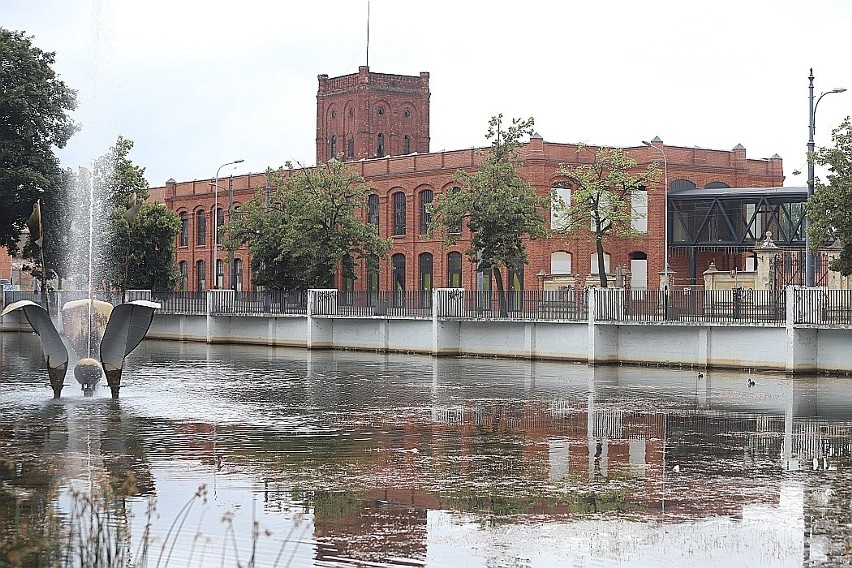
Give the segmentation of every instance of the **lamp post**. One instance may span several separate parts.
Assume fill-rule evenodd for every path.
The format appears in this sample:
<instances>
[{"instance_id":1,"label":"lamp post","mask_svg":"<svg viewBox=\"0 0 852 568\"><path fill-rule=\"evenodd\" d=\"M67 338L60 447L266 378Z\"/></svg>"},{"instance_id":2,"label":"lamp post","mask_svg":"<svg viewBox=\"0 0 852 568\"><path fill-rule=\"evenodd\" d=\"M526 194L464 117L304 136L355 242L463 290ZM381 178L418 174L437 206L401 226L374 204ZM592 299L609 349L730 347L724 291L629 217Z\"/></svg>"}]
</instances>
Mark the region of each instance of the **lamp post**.
<instances>
[{"instance_id":1,"label":"lamp post","mask_svg":"<svg viewBox=\"0 0 852 568\"><path fill-rule=\"evenodd\" d=\"M668 186L667 163L667 157L664 149L660 146L656 146L651 142L663 142L656 138L652 141L641 141L644 145L652 148L660 152L663 157L664 167L664 191L663 195L664 199L664 269L663 271L664 277L663 281L664 285L664 291L667 299L668 293L669 279L668 244L668 207L667 202Z\"/></svg>"},{"instance_id":2,"label":"lamp post","mask_svg":"<svg viewBox=\"0 0 852 568\"><path fill-rule=\"evenodd\" d=\"M815 148L814 136L815 130L815 114L820 100L825 96L829 94L846 92L846 88L836 88L823 93L814 101L813 69L811 67L809 78L809 137L807 146L808 156L808 167L807 194L809 199L814 194L815 176L814 152ZM815 286L815 275L814 256L811 250L810 238L807 231L807 220L805 217L803 225L805 232L805 258L806 286L811 287Z\"/></svg>"},{"instance_id":3,"label":"lamp post","mask_svg":"<svg viewBox=\"0 0 852 568\"><path fill-rule=\"evenodd\" d=\"M218 187L219 173L223 167L244 162L243 158L225 163L218 167L215 178L214 187L214 200L213 223L213 238L211 276L214 284L214 288L218 288L217 270L218 260L218 195L219 185Z\"/></svg>"}]
</instances>

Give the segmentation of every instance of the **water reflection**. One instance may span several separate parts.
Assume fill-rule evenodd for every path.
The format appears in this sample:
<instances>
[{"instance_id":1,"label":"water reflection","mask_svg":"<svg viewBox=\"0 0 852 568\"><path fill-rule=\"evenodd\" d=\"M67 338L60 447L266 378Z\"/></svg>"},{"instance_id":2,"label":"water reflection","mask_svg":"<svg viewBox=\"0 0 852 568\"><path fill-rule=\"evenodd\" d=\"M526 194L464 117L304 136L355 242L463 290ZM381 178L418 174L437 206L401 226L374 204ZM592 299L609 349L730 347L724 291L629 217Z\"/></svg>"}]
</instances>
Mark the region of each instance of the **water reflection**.
<instances>
[{"instance_id":1,"label":"water reflection","mask_svg":"<svg viewBox=\"0 0 852 568\"><path fill-rule=\"evenodd\" d=\"M149 499L156 499L149 558L175 537L171 522L186 515L169 560L177 567L205 559L245 564L256 539L258 565L327 566L371 565L498 566L619 565L698 564L796 565L852 562L852 387L851 379L826 377L791 380L782 376L745 374L650 368L597 367L545 362L483 360L152 342L144 342L128 362L122 400L112 400L108 390L51 401L35 337L25 334L0 334L4 388L0 393L0 564L43 566L48 541L68 523L67 493L70 488L109 495L115 517L127 525L135 551L145 525ZM203 485L207 501L192 497ZM255 519L261 533L251 536Z\"/></svg>"}]
</instances>

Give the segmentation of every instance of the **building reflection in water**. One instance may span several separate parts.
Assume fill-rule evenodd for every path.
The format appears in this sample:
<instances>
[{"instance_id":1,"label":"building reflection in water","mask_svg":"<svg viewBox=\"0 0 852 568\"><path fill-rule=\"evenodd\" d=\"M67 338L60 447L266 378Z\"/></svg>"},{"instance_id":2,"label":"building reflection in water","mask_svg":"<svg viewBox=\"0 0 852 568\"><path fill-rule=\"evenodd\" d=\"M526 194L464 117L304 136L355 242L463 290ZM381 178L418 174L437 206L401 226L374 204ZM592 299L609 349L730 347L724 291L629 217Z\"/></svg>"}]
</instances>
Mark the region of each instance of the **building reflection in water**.
<instances>
[{"instance_id":1,"label":"building reflection in water","mask_svg":"<svg viewBox=\"0 0 852 568\"><path fill-rule=\"evenodd\" d=\"M524 564L531 556L619 559L664 559L673 545L713 550L713 554L789 560L842 557L849 538L852 432L849 379L797 379L760 375L752 388L741 374L568 365L538 362L449 359L358 354L181 346L179 362L163 345L148 346L135 363L133 393L121 400L69 398L47 404L33 394L39 372L5 346L14 340L0 336L3 374L18 382L0 396L0 501L3 536L38 549L40 535L61 492L74 483L102 484L138 515L149 496L157 496L168 523L198 483L208 483L216 523L225 509L241 513L240 542L250 547L250 519L255 515L273 534L261 543L261 551L293 557L300 564L368 563L441 565L452 552L459 558L491 558L493 564ZM166 369L180 381L164 379Z\"/></svg>"}]
</instances>

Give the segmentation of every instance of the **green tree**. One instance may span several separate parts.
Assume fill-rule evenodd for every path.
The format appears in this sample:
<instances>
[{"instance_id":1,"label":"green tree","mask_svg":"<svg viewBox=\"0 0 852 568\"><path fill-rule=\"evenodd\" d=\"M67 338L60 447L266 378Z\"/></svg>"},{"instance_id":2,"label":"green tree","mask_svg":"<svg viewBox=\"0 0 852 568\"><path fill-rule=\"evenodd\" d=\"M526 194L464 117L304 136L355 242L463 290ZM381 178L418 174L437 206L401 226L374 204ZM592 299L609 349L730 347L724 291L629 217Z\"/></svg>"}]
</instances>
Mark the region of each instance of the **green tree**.
<instances>
[{"instance_id":1,"label":"green tree","mask_svg":"<svg viewBox=\"0 0 852 568\"><path fill-rule=\"evenodd\" d=\"M180 280L180 276L175 259L175 239L181 228L180 218L163 204L157 203L147 203L141 205L137 215L129 223L124 216L123 221L129 224L130 241L126 288L160 291L173 290Z\"/></svg>"},{"instance_id":2,"label":"green tree","mask_svg":"<svg viewBox=\"0 0 852 568\"><path fill-rule=\"evenodd\" d=\"M62 148L77 128L66 113L76 109L76 92L67 87L57 76L52 67L55 61L55 54L42 51L32 44L32 38L21 32L0 28L0 246L6 246L13 254L17 249L17 243L25 222L32 212L33 204L40 196L46 198L57 189L59 169L53 148Z\"/></svg>"},{"instance_id":3,"label":"green tree","mask_svg":"<svg viewBox=\"0 0 852 568\"><path fill-rule=\"evenodd\" d=\"M363 216L369 191L362 177L340 162L332 161L313 168L294 168L291 163L270 174L270 181L276 188L267 201L266 193L260 192L236 214L224 228L226 249L233 251L246 244L252 259L253 283L272 289L304 290L313 287L329 287L333 285L335 274L339 272L346 278L355 279L355 260L374 256L385 257L391 246L389 239L380 239L375 227L365 222Z\"/></svg>"},{"instance_id":4,"label":"green tree","mask_svg":"<svg viewBox=\"0 0 852 568\"><path fill-rule=\"evenodd\" d=\"M820 180L816 180L814 192L806 204L806 211L811 248L815 252L832 238L838 238L842 247L840 257L830 264L830 268L846 276L852 274L852 124L849 116L832 132L833 147L822 148L809 158L818 164L828 167L827 184L823 184Z\"/></svg>"},{"instance_id":5,"label":"green tree","mask_svg":"<svg viewBox=\"0 0 852 568\"><path fill-rule=\"evenodd\" d=\"M560 229L566 233L587 232L595 243L601 287L607 287L607 277L605 268L604 241L609 235L620 236L629 236L636 233L632 227L632 199L634 192L646 189L647 185L659 179L659 169L655 163L650 164L645 171L635 175L631 173L638 163L621 148L599 148L595 153L595 161L574 166L562 164L557 173L572 180L576 187L572 192L570 204L558 199L552 204L554 216Z\"/></svg>"},{"instance_id":6,"label":"green tree","mask_svg":"<svg viewBox=\"0 0 852 568\"><path fill-rule=\"evenodd\" d=\"M494 275L501 314L506 314L507 304L502 269L517 268L529 262L524 239L534 240L547 237L548 231L543 215L549 205L549 198L538 195L518 171L521 163L518 155L522 138L531 135L534 124L533 118L512 120L512 124L504 129L502 114L490 118L486 139L491 140L491 147L480 152L482 161L476 171L470 172L459 170L454 177L459 183L459 187L437 196L431 206L430 235L439 235L447 245L455 244L460 236L460 229L465 223L471 235L470 244L465 253L469 261L476 264L477 270Z\"/></svg>"}]
</instances>

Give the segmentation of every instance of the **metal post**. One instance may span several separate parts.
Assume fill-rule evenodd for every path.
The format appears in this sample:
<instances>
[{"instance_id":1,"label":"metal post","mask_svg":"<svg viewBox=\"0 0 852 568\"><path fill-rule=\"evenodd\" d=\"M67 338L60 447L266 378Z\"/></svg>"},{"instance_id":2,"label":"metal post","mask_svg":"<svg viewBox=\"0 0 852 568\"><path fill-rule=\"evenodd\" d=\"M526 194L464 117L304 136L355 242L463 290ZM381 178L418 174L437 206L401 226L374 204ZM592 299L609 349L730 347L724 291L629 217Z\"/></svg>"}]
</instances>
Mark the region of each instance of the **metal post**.
<instances>
[{"instance_id":1,"label":"metal post","mask_svg":"<svg viewBox=\"0 0 852 568\"><path fill-rule=\"evenodd\" d=\"M813 70L811 67L809 77L809 136L807 146L807 150L808 154L807 159L808 168L807 189L807 194L809 201L814 192L814 157L813 155L815 147L814 136L814 97ZM815 282L813 256L808 229L807 217L805 217L803 224L805 232L805 258L806 286L813 287Z\"/></svg>"},{"instance_id":2,"label":"metal post","mask_svg":"<svg viewBox=\"0 0 852 568\"><path fill-rule=\"evenodd\" d=\"M847 88L835 88L820 95L814 103L813 69L811 67L809 77L809 137L807 147L808 154L807 158L808 166L808 173L807 190L808 200L814 194L815 184L815 156L814 158L815 146L814 138L815 132L815 114L820 101L826 94L840 93L845 92ZM807 231L807 218L803 218L803 227L805 231L805 262L806 284L809 288L815 286L815 269L814 256L811 249L810 238Z\"/></svg>"},{"instance_id":3,"label":"metal post","mask_svg":"<svg viewBox=\"0 0 852 568\"><path fill-rule=\"evenodd\" d=\"M221 165L217 168L214 184L214 199L213 222L213 235L211 255L212 260L211 273L211 279L214 285L214 288L218 288L217 272L218 256L218 187L219 174L222 168L226 166L241 163L245 160L239 159Z\"/></svg>"}]
</instances>

